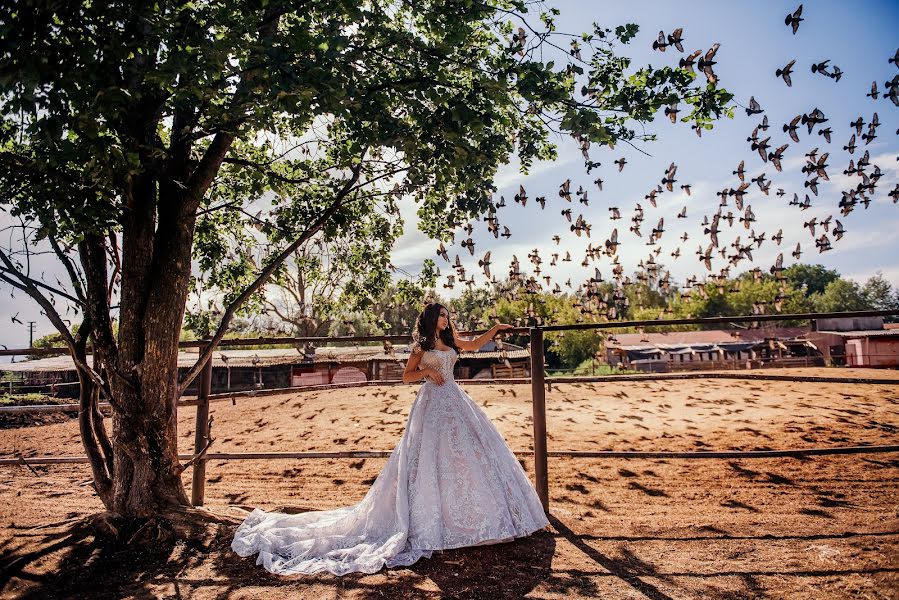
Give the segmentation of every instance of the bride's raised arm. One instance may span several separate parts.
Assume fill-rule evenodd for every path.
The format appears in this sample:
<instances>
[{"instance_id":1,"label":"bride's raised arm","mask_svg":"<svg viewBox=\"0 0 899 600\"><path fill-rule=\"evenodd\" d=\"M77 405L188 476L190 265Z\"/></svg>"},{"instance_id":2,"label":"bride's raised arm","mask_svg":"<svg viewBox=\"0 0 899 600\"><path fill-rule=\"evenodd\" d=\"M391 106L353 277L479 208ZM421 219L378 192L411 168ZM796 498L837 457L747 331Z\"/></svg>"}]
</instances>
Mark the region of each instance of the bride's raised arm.
<instances>
[{"instance_id":1,"label":"bride's raised arm","mask_svg":"<svg viewBox=\"0 0 899 600\"><path fill-rule=\"evenodd\" d=\"M500 331L514 327L511 325L500 323L495 325L488 331L473 340L467 340L460 337L454 323L450 320L450 325L456 345L463 350L470 351L476 351L493 338Z\"/></svg>"}]
</instances>

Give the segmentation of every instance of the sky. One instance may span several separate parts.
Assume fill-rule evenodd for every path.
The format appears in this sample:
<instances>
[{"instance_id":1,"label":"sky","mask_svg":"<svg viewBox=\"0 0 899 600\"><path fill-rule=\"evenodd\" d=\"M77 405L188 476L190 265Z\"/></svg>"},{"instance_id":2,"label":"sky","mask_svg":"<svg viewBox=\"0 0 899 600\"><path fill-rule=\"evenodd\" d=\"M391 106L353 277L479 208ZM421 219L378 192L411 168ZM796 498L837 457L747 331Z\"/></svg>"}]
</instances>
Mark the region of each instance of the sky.
<instances>
[{"instance_id":1,"label":"sky","mask_svg":"<svg viewBox=\"0 0 899 600\"><path fill-rule=\"evenodd\" d=\"M512 254L517 256L525 272L531 272L527 254L536 247L541 250L543 272L563 285L570 276L573 290L598 267L606 279L612 274L606 257L585 268L580 265L588 243L600 245L617 225L620 243L619 256L627 274L648 256L647 233L662 216L666 223L661 255L655 259L670 271L674 284L707 273L694 254L699 244L708 245L701 228L702 215L712 215L720 201L714 192L740 183L732 172L745 159L746 181L764 172L772 183L767 197L753 183L745 198L758 219L753 230L771 235L782 227L784 240L780 248L768 240L731 274L759 265L765 271L783 251L785 267L796 261L789 255L798 240L803 247L802 263L820 263L860 282L878 272L899 287L899 207L886 195L899 183L899 109L883 97L875 101L865 96L875 79L880 90L899 70L887 61L896 51L899 2L804 2L803 21L794 36L783 20L799 3L775 1L754 3L690 2L687 10L682 3L643 1L635 3L572 1L544 3L558 8L557 31L577 34L592 29L591 21L608 28L634 21L641 31L628 45L618 46L618 53L632 58L631 71L646 65L674 65L690 51L720 43L714 68L721 83L745 107L753 95L766 112L750 117L739 107L733 120L723 119L699 139L686 123L673 124L662 114L645 130L657 134L657 141L640 143L636 149L622 143L613 149L593 147L590 158L603 164L588 175L578 148L569 136L552 136L560 148L557 161L536 163L528 176L521 175L516 162L501 167L494 182L508 206L498 212L499 222L512 230L512 238L495 240L483 221L474 224L475 255L458 244L468 236L460 230L448 252L452 262L457 254L478 285L486 283L476 261L489 249L496 278L505 277ZM435 254L438 244L417 231L416 206L408 197L399 203L406 226L391 255L399 278L420 273L423 259L434 258L441 272L438 289L445 298L458 296L464 287L442 288L452 268ZM9 347L28 347L27 321L35 321L35 339L55 331L37 306L20 294L10 297L9 286L0 285L0 343ZM850 160L867 151L883 173L869 209L859 206L845 219L838 214L839 191L855 185L857 179L840 175ZM787 204L795 191L804 198L803 154L815 147L830 154L830 182L821 181L811 209L803 211ZM769 117L772 149L789 141L782 174L752 151L746 139L765 114ZM823 111L833 132L832 143L802 128L798 145L781 132L782 124L816 107ZM831 250L820 255L803 223L813 217L823 219L830 215L840 219L847 233ZM850 135L850 122L861 116L867 124L875 111L879 117L878 137L867 146L858 138L854 157L842 150ZM653 51L651 45L660 29L667 33L682 26L686 53ZM659 195L656 209L643 197L660 183L670 162L678 164L676 191ZM560 210L571 207L573 221L579 213L592 225L591 238L574 236ZM558 197L559 184L570 177L572 191L581 186L588 190L589 206ZM829 58L844 71L840 82L810 72L810 64ZM642 239L627 231L637 202L645 211ZM33 259L33 272L62 273L57 261L38 256ZM740 234L745 244L749 232L736 221L732 230L723 224L722 245ZM792 87L787 87L774 71L796 58ZM550 252L571 253L572 261L549 267ZM511 200L521 184L530 198L525 208ZM689 236L677 260L670 256L685 231ZM622 220L609 220L609 206L620 207ZM623 156L628 161L621 174L613 162ZM533 199L540 195L548 197L545 211ZM598 176L605 180L602 192L591 182ZM534 10L528 19L537 27L539 11ZM678 186L692 184L689 198ZM781 199L774 194L778 186L788 193ZM688 219L675 216L686 205ZM737 212L731 199L725 210ZM550 238L561 235L559 246Z\"/></svg>"},{"instance_id":2,"label":"sky","mask_svg":"<svg viewBox=\"0 0 899 600\"><path fill-rule=\"evenodd\" d=\"M544 270L563 286L570 276L574 289L598 266L606 279L611 273L608 258L582 268L587 243L601 244L616 225L619 232L619 256L627 274L648 257L647 234L661 216L666 220L662 254L655 260L670 270L674 282L707 272L694 254L700 242L708 243L701 230L702 216L714 213L720 201L715 192L741 183L732 172L745 159L746 182L764 172L772 183L768 197L753 183L744 200L758 217L753 229L770 237L783 228L782 246L766 241L753 254L754 262L742 261L732 274L757 266L766 270L783 251L785 267L796 261L790 255L798 241L804 250L800 262L819 263L861 282L877 272L899 287L899 207L887 196L899 180L897 129L899 125L899 109L881 96L877 101L865 96L875 79L879 89L899 71L888 59L896 53L899 2L805 2L800 27L795 36L783 21L799 4L791 2L738 3L691 2L687 11L681 3L641 1L637 3L601 2L550 2L545 5L558 7L557 31L578 34L592 21L606 28L634 21L641 27L637 36L617 51L631 58L631 72L641 66L675 66L689 51L721 43L714 69L722 86L744 107L753 95L765 112L751 117L740 107L732 120L724 118L698 138L687 123L672 124L662 113L645 129L659 138L651 142L591 150L591 159L603 163L588 176L575 141L566 136L558 139L559 159L536 164L527 177L520 174L516 164L502 166L494 183L508 206L497 213L499 222L512 230L509 240L495 240L482 221L474 226L475 256L457 245L468 236L457 232L456 245L448 249L451 262L457 254L480 286L486 279L476 260L489 249L494 273L503 277L513 254L529 272L528 252L540 248ZM416 230L415 204L404 206L407 227L392 256L397 268L418 274L422 257L435 257L442 275L437 288L445 297L459 296L462 286L449 290L442 287L453 268L434 254L437 244ZM841 175L851 158L858 159L866 149L883 173L869 209L860 206L845 218L839 215L840 190L853 188L859 179ZM804 154L815 147L830 154L829 183L822 180L808 210L787 205L795 191L804 199ZM769 119L772 149L789 142L781 174L751 150L746 139L765 114ZM847 233L830 251L818 253L804 222L829 216L840 219ZM781 128L795 116L817 108L823 111L833 132L832 143L803 127L796 145ZM867 146L860 140L854 156L841 149L851 136L849 123L861 115L867 124L875 111L879 117L878 137ZM656 209L643 197L660 182L671 161L678 165L675 190L659 195ZM685 52L652 50L652 43L662 29L666 34L682 26ZM575 237L561 212L566 207L592 224L591 239ZM558 198L559 184L570 177L571 189L588 188L589 206ZM839 82L811 72L810 64L829 59L844 72ZM638 201L645 211L642 239L627 231ZM736 223L719 235L724 245L740 234L745 245L749 232ZM774 71L796 58L791 88ZM548 267L550 252L571 253L572 262ZM511 200L522 184L531 198L524 208ZM685 231L689 236L677 260L670 256ZM620 207L622 220L609 220L609 206ZM540 194L548 198L544 211L532 199ZM621 173L613 162L623 156L628 161ZM605 181L601 193L592 182L598 175ZM691 197L678 188L681 183L692 184ZM688 219L675 218L685 205ZM732 198L724 211L737 212ZM781 199L774 194L778 186L787 192ZM561 235L558 246L550 238Z\"/></svg>"}]
</instances>

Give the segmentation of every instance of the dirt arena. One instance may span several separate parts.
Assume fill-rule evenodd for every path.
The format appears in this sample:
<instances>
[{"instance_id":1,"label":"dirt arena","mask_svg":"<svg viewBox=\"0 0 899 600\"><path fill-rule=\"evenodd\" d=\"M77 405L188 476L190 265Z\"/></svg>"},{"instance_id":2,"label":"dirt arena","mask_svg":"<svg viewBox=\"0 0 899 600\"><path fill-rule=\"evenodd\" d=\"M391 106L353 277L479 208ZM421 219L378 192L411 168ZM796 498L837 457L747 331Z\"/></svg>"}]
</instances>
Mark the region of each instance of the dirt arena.
<instances>
[{"instance_id":1,"label":"dirt arena","mask_svg":"<svg viewBox=\"0 0 899 600\"><path fill-rule=\"evenodd\" d=\"M899 452L787 458L741 459L689 459L549 458L551 528L512 543L446 551L412 565L368 575L276 577L230 552L227 527L211 539L177 547L163 559L113 556L89 547L90 540L67 538L69 523L103 509L90 486L88 465L0 466L0 593L3 597L328 598L755 598L899 598ZM899 385L707 379L553 385L546 399L549 450L752 450L899 444ZM400 437L418 384L311 391L212 403L214 452L362 450L392 450ZM205 503L217 513L238 516L250 509L317 510L353 504L361 499L387 459L209 461ZM530 385L463 385L494 422L514 451L530 451L532 430ZM0 456L83 455L75 419L0 429ZM192 452L195 408L183 407L178 415L182 452ZM846 377L851 370L801 369L789 373ZM896 372L857 370L859 377L898 377ZM533 482L533 459L524 456L523 463Z\"/></svg>"}]
</instances>

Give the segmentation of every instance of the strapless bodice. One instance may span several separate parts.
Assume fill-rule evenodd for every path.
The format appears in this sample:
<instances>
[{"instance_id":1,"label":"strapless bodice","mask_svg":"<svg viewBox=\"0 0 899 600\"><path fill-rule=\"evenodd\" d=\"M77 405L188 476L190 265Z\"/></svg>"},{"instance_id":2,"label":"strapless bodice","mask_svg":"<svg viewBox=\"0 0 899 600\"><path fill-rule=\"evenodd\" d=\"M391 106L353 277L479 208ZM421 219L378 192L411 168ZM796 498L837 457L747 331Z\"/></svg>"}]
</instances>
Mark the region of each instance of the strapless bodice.
<instances>
[{"instance_id":1,"label":"strapless bodice","mask_svg":"<svg viewBox=\"0 0 899 600\"><path fill-rule=\"evenodd\" d=\"M432 368L440 372L444 379L444 383L454 381L453 374L454 365L458 357L457 352L452 348L445 350L433 350L425 351L421 359L420 364L423 368ZM430 382L430 377L424 380Z\"/></svg>"}]
</instances>

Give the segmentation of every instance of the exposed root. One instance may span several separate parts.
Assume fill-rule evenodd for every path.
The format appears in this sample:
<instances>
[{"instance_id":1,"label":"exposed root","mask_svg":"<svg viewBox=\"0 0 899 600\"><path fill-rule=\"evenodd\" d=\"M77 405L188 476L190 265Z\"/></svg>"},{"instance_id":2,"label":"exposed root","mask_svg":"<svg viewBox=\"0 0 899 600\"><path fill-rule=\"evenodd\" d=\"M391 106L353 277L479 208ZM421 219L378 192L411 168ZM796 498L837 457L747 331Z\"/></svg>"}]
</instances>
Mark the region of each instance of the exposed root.
<instances>
[{"instance_id":1,"label":"exposed root","mask_svg":"<svg viewBox=\"0 0 899 600\"><path fill-rule=\"evenodd\" d=\"M0 592L15 577L17 586L23 586L32 592L27 598L55 597L66 594L72 585L85 589L101 589L106 585L120 585L123 572L131 573L122 580L134 579L135 585L145 593L149 589L141 578L146 572L165 573L172 577L214 553L226 551L239 518L205 509L186 506L169 508L152 517L136 518L109 512L99 513L82 518L49 523L32 529L43 533L43 541L36 535L29 551L14 552L0 560ZM30 566L51 556L66 576L33 583L28 574Z\"/></svg>"}]
</instances>

